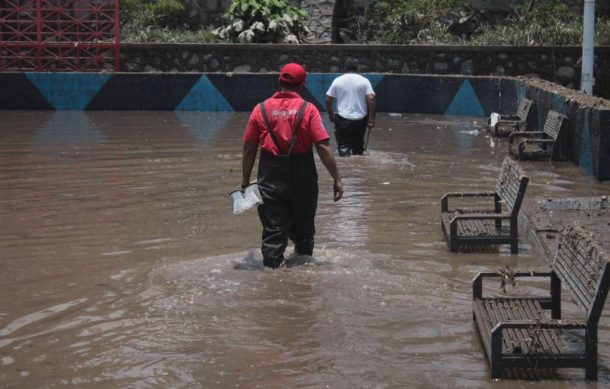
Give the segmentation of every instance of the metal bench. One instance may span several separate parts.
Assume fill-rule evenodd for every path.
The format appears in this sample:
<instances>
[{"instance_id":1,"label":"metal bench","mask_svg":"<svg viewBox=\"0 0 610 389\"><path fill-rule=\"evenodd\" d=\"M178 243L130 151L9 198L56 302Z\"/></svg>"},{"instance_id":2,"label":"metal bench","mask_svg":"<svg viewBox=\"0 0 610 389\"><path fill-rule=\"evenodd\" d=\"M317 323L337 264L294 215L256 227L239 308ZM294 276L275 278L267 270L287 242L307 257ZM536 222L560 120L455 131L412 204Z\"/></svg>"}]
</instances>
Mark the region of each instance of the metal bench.
<instances>
[{"instance_id":1,"label":"metal bench","mask_svg":"<svg viewBox=\"0 0 610 389\"><path fill-rule=\"evenodd\" d=\"M504 272L478 273L473 282L473 313L491 369L491 378L501 378L511 372L526 369L532 371L570 367L586 369L586 379L597 380L597 325L607 296L610 280L610 269L607 256L589 233L579 226L572 226L563 231L558 250L550 272L513 272L510 276L512 280L524 277L542 277L550 279L550 296L540 297L483 297L483 280L491 278L497 280L507 277ZM585 315L584 319L561 320L561 294L562 286L567 289L575 304L582 309ZM573 335L568 343L564 338L564 330L584 332L582 351L579 351Z\"/></svg>"},{"instance_id":2,"label":"metal bench","mask_svg":"<svg viewBox=\"0 0 610 389\"><path fill-rule=\"evenodd\" d=\"M550 110L548 114L542 131L524 131L514 132L509 135L509 152L519 160L530 159L557 159L559 150L555 147L564 123L567 121L567 117L555 111Z\"/></svg>"},{"instance_id":3,"label":"metal bench","mask_svg":"<svg viewBox=\"0 0 610 389\"><path fill-rule=\"evenodd\" d=\"M518 253L518 215L529 179L523 173L518 163L506 156L503 163L494 191L474 192L448 192L441 198L441 206L442 226L448 238L451 251L457 252L460 246L510 244L512 253ZM493 209L467 209L449 208L449 198L467 198L474 199L482 197L488 197L493 198ZM508 226L503 225L502 221L508 221Z\"/></svg>"},{"instance_id":4,"label":"metal bench","mask_svg":"<svg viewBox=\"0 0 610 389\"><path fill-rule=\"evenodd\" d=\"M533 103L530 99L522 98L519 103L517 112L514 114L499 115L498 121L492 125L492 116L489 117L486 128L488 132L494 136L501 137L509 136L509 134L515 131L526 131L527 121L530 114Z\"/></svg>"}]
</instances>

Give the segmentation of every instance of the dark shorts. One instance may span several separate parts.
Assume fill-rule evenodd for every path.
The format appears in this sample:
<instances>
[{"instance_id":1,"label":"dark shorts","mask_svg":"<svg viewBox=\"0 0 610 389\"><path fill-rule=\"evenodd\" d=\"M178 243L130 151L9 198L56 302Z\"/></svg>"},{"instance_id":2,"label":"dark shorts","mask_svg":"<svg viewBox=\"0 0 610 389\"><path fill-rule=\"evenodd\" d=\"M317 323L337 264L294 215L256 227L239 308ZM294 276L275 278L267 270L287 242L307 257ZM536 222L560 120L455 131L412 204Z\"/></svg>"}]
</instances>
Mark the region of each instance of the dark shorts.
<instances>
[{"instance_id":1,"label":"dark shorts","mask_svg":"<svg viewBox=\"0 0 610 389\"><path fill-rule=\"evenodd\" d=\"M344 118L339 115L335 115L335 135L337 142L338 151L340 156L347 156L351 154L359 155L364 153L364 138L368 121L368 116L358 120L352 120Z\"/></svg>"}]
</instances>

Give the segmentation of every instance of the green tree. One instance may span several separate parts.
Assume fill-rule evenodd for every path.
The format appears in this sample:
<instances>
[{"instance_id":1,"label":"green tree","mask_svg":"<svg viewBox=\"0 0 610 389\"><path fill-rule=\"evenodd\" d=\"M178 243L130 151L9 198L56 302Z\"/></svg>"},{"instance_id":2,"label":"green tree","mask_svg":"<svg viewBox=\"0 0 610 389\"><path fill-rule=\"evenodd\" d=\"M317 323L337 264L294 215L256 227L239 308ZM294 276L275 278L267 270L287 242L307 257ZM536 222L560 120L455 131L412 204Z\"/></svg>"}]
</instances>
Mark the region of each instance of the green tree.
<instances>
[{"instance_id":1,"label":"green tree","mask_svg":"<svg viewBox=\"0 0 610 389\"><path fill-rule=\"evenodd\" d=\"M224 16L226 24L213 31L218 37L232 42L249 43L300 43L309 31L305 23L309 17L305 11L290 5L283 0L234 0Z\"/></svg>"}]
</instances>

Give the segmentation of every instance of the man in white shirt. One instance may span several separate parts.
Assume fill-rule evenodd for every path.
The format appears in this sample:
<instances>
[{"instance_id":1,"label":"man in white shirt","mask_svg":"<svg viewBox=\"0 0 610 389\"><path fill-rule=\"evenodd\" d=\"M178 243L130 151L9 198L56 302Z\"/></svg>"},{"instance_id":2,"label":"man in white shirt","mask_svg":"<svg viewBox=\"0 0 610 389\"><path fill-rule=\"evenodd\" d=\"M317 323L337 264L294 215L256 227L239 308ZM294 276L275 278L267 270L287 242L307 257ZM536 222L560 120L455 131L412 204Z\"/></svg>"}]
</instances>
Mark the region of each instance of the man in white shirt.
<instances>
[{"instance_id":1,"label":"man in white shirt","mask_svg":"<svg viewBox=\"0 0 610 389\"><path fill-rule=\"evenodd\" d=\"M367 126L371 130L375 125L376 107L374 91L369 80L357 73L359 64L357 59L349 59L345 65L346 73L335 79L326 93L326 108L330 119L335 125L335 134L340 158L352 155L361 155L364 151L364 138ZM334 112L333 103L337 99L337 113Z\"/></svg>"}]
</instances>

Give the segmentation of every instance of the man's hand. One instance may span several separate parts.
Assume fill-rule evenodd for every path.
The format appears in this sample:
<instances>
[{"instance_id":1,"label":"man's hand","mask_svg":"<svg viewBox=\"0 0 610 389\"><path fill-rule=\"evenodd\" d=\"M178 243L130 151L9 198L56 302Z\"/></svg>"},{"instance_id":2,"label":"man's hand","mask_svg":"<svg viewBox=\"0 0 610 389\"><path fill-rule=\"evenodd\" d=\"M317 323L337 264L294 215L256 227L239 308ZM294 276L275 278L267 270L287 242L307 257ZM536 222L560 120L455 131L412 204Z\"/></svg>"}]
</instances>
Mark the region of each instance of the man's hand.
<instances>
[{"instance_id":1,"label":"man's hand","mask_svg":"<svg viewBox=\"0 0 610 389\"><path fill-rule=\"evenodd\" d=\"M368 128L371 129L374 127L375 127L375 119L371 119L373 120L369 120L368 123Z\"/></svg>"},{"instance_id":2,"label":"man's hand","mask_svg":"<svg viewBox=\"0 0 610 389\"><path fill-rule=\"evenodd\" d=\"M340 200L342 198L344 190L343 187L341 179L337 180L335 180L333 186L334 196L334 200L335 202Z\"/></svg>"}]
</instances>

